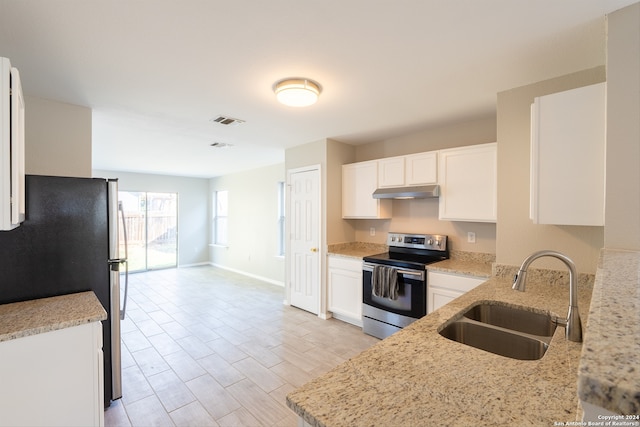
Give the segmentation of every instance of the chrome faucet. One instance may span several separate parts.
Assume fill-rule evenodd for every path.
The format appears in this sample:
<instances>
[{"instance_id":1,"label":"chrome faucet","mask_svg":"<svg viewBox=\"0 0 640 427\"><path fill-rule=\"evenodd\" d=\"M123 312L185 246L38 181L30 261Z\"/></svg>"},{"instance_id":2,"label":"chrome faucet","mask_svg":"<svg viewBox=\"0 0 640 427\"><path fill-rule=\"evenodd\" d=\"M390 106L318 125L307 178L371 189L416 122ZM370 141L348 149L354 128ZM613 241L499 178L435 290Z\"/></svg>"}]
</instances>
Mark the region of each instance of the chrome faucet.
<instances>
[{"instance_id":1,"label":"chrome faucet","mask_svg":"<svg viewBox=\"0 0 640 427\"><path fill-rule=\"evenodd\" d=\"M559 252L548 250L544 250L533 253L524 260L518 272L514 278L512 289L523 292L525 291L525 285L527 269L532 262L541 257L548 256L556 258L560 260L568 267L570 284L568 316L566 320L556 320L558 325L565 327L565 335L568 340L576 342L582 342L582 330L580 317L578 308L577 289L577 277L575 265L571 259Z\"/></svg>"}]
</instances>

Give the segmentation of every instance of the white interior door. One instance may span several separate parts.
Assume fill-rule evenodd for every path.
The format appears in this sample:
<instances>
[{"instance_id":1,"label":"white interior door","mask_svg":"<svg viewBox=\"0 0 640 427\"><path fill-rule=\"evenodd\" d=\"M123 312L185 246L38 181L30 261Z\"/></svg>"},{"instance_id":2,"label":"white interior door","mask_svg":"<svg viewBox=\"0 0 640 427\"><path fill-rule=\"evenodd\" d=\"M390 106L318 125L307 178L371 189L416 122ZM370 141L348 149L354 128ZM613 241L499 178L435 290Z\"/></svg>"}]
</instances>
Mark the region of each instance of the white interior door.
<instances>
[{"instance_id":1,"label":"white interior door","mask_svg":"<svg viewBox=\"0 0 640 427\"><path fill-rule=\"evenodd\" d=\"M320 299L320 271L319 266L320 254L319 243L320 217L319 213L320 201L320 174L319 169L300 171L290 174L291 197L290 208L290 246L291 250L290 295L290 304L315 314L319 313Z\"/></svg>"}]
</instances>

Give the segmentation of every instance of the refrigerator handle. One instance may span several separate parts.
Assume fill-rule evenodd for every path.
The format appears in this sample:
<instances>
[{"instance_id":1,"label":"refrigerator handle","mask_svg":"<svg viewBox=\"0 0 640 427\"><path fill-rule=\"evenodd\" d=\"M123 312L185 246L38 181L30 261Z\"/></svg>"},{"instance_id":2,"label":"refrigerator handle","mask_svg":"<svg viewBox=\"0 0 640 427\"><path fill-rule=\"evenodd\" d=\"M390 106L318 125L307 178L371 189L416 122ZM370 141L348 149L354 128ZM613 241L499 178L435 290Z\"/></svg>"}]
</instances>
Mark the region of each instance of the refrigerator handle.
<instances>
[{"instance_id":1,"label":"refrigerator handle","mask_svg":"<svg viewBox=\"0 0 640 427\"><path fill-rule=\"evenodd\" d=\"M124 211L122 202L118 201L118 209L121 215L122 222L122 226L124 241L124 258L120 259L120 263L124 263L125 267L125 285L123 305L120 314L121 321L125 319L128 291L128 277L129 273L128 264L128 242L126 226Z\"/></svg>"}]
</instances>

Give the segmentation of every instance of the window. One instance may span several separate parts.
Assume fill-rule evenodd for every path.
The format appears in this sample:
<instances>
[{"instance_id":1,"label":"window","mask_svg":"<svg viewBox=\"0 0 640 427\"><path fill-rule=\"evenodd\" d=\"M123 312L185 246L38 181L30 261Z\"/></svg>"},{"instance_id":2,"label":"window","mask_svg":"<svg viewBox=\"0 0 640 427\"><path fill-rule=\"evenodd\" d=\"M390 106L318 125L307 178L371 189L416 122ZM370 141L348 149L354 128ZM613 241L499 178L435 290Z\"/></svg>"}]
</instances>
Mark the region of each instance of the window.
<instances>
[{"instance_id":1,"label":"window","mask_svg":"<svg viewBox=\"0 0 640 427\"><path fill-rule=\"evenodd\" d=\"M278 182L278 245L278 256L284 256L286 243L285 238L285 203L286 189L285 182Z\"/></svg>"},{"instance_id":2,"label":"window","mask_svg":"<svg viewBox=\"0 0 640 427\"><path fill-rule=\"evenodd\" d=\"M214 244L227 246L228 242L228 191L216 191L214 194L214 219L213 224Z\"/></svg>"}]
</instances>

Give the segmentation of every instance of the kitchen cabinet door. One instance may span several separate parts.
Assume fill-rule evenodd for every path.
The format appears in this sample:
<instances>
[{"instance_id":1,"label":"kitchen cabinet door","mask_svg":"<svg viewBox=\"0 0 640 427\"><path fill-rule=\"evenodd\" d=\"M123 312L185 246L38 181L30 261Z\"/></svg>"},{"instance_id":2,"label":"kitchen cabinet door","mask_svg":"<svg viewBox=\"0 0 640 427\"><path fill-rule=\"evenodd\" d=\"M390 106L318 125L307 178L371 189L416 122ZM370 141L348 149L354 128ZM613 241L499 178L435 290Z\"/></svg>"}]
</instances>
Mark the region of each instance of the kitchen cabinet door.
<instances>
[{"instance_id":1,"label":"kitchen cabinet door","mask_svg":"<svg viewBox=\"0 0 640 427\"><path fill-rule=\"evenodd\" d=\"M437 183L437 162L438 152L434 151L405 156L405 175L406 185L412 186L415 185L424 185Z\"/></svg>"},{"instance_id":2,"label":"kitchen cabinet door","mask_svg":"<svg viewBox=\"0 0 640 427\"><path fill-rule=\"evenodd\" d=\"M378 160L378 188L392 187L413 186L432 184L437 183L437 151L428 152L396 157L386 158Z\"/></svg>"},{"instance_id":3,"label":"kitchen cabinet door","mask_svg":"<svg viewBox=\"0 0 640 427\"><path fill-rule=\"evenodd\" d=\"M450 273L427 271L427 312L428 314L434 311L458 297L476 287L487 280L486 278Z\"/></svg>"},{"instance_id":4,"label":"kitchen cabinet door","mask_svg":"<svg viewBox=\"0 0 640 427\"><path fill-rule=\"evenodd\" d=\"M387 158L378 160L378 188L393 187L405 186L405 157L403 156Z\"/></svg>"},{"instance_id":5,"label":"kitchen cabinet door","mask_svg":"<svg viewBox=\"0 0 640 427\"><path fill-rule=\"evenodd\" d=\"M605 107L606 83L601 83L576 89L535 98L531 111L530 218L537 224L604 226L605 174Z\"/></svg>"},{"instance_id":6,"label":"kitchen cabinet door","mask_svg":"<svg viewBox=\"0 0 640 427\"><path fill-rule=\"evenodd\" d=\"M0 390L0 426L49 426L53 425L66 426L104 426L102 327L100 321L1 342L0 343L0 376L2 383Z\"/></svg>"},{"instance_id":7,"label":"kitchen cabinet door","mask_svg":"<svg viewBox=\"0 0 640 427\"><path fill-rule=\"evenodd\" d=\"M362 280L362 261L360 260L336 256L329 256L328 263L328 292L329 300L328 307L335 317L339 319L358 326L362 326L362 291L363 285Z\"/></svg>"},{"instance_id":8,"label":"kitchen cabinet door","mask_svg":"<svg viewBox=\"0 0 640 427\"><path fill-rule=\"evenodd\" d=\"M496 222L497 216L497 142L443 150L439 150L438 165L438 181L440 186L439 215L439 220L479 222Z\"/></svg>"},{"instance_id":9,"label":"kitchen cabinet door","mask_svg":"<svg viewBox=\"0 0 640 427\"><path fill-rule=\"evenodd\" d=\"M387 218L391 218L391 200L386 200L374 199L372 195L374 191L378 188L378 161L368 161L344 165L342 168L342 216L347 219L354 218L365 218L370 219Z\"/></svg>"}]
</instances>

